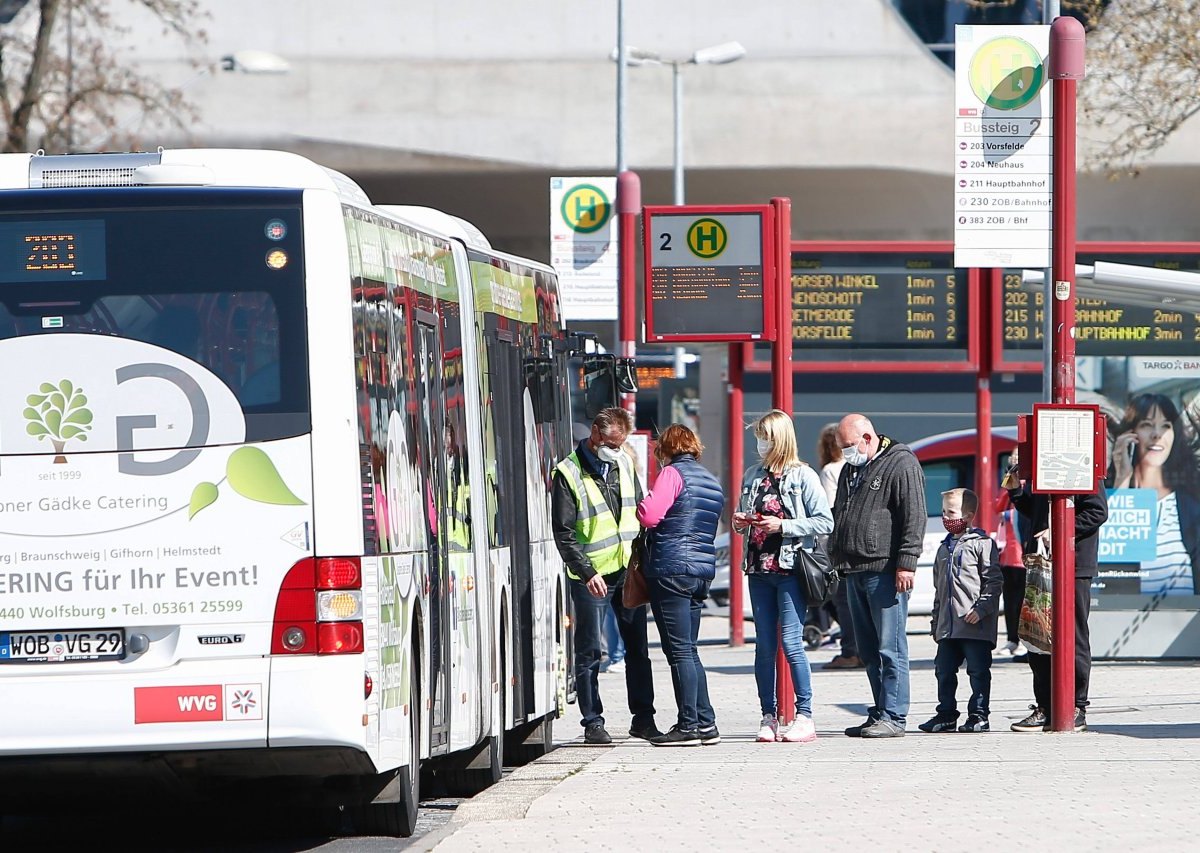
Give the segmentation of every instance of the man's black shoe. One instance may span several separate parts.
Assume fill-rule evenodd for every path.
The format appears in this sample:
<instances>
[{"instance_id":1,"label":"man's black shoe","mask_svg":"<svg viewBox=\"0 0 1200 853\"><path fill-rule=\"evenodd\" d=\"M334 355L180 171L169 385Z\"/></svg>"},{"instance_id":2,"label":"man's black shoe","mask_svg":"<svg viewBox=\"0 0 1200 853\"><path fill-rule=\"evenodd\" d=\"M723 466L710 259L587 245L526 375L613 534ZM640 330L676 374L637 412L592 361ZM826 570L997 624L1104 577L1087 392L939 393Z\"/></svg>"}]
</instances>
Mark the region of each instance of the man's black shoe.
<instances>
[{"instance_id":1,"label":"man's black shoe","mask_svg":"<svg viewBox=\"0 0 1200 853\"><path fill-rule=\"evenodd\" d=\"M677 726L673 726L668 732L654 739L651 743L656 746L698 746L702 744L701 734L697 731L688 731L682 730Z\"/></svg>"},{"instance_id":2,"label":"man's black shoe","mask_svg":"<svg viewBox=\"0 0 1200 853\"><path fill-rule=\"evenodd\" d=\"M868 719L862 723L855 726L849 727L844 730L844 734L849 737L861 737L863 730L873 725L876 721L874 718L868 717Z\"/></svg>"},{"instance_id":3,"label":"man's black shoe","mask_svg":"<svg viewBox=\"0 0 1200 853\"><path fill-rule=\"evenodd\" d=\"M715 725L707 729L700 729L699 733L702 745L714 745L721 742L721 736L718 729Z\"/></svg>"},{"instance_id":4,"label":"man's black shoe","mask_svg":"<svg viewBox=\"0 0 1200 853\"><path fill-rule=\"evenodd\" d=\"M585 728L584 738L585 744L596 745L607 745L612 743L612 739L602 723L593 723Z\"/></svg>"},{"instance_id":5,"label":"man's black shoe","mask_svg":"<svg viewBox=\"0 0 1200 853\"><path fill-rule=\"evenodd\" d=\"M655 738L663 736L663 734L652 721L650 724L640 727L632 727L629 731L629 736L633 738L651 741Z\"/></svg>"},{"instance_id":6,"label":"man's black shoe","mask_svg":"<svg viewBox=\"0 0 1200 853\"><path fill-rule=\"evenodd\" d=\"M874 722L873 724L862 729L859 736L864 739L890 738L901 737L905 737L905 726L890 719L881 719Z\"/></svg>"}]
</instances>

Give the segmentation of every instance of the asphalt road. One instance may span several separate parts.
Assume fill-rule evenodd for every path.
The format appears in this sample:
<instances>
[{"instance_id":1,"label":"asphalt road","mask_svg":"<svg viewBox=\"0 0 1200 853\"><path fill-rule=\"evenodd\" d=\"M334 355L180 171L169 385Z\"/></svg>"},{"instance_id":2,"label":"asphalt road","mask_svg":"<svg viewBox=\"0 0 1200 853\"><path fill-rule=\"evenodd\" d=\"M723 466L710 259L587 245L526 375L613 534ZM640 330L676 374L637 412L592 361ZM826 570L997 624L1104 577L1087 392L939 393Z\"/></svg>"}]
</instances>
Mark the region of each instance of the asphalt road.
<instances>
[{"instance_id":1,"label":"asphalt road","mask_svg":"<svg viewBox=\"0 0 1200 853\"><path fill-rule=\"evenodd\" d=\"M265 815L252 809L222 810L177 808L158 803L130 802L127 808L102 812L90 812L68 807L44 814L8 815L0 819L0 849L8 853L102 849L172 853L198 853L211 850L233 853L288 853L313 850L361 853L404 850L447 824L464 799L445 797L422 801L417 831L411 839L307 834L296 815L284 811Z\"/></svg>"}]
</instances>

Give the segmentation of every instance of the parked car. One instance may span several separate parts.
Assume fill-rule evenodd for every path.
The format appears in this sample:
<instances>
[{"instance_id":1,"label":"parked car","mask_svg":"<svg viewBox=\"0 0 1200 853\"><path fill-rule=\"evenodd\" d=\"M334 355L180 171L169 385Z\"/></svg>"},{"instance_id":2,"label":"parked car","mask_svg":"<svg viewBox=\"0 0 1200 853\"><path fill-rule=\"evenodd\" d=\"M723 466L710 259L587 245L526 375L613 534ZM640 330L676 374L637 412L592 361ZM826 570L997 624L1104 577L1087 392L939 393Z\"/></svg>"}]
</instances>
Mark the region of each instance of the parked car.
<instances>
[{"instance_id":1,"label":"parked car","mask_svg":"<svg viewBox=\"0 0 1200 853\"><path fill-rule=\"evenodd\" d=\"M990 488L980 491L975 487L975 464L978 453L978 440L976 430L972 429L942 433L913 441L909 445L920 462L925 475L925 493L928 517L925 537L909 609L910 614L926 615L931 613L934 593L932 569L938 548L946 533L941 522L941 493L953 488L970 488L978 493L981 501L993 500L998 492L1000 483L1016 443L1016 426L992 428L992 454L995 460L995 481Z\"/></svg>"}]
</instances>

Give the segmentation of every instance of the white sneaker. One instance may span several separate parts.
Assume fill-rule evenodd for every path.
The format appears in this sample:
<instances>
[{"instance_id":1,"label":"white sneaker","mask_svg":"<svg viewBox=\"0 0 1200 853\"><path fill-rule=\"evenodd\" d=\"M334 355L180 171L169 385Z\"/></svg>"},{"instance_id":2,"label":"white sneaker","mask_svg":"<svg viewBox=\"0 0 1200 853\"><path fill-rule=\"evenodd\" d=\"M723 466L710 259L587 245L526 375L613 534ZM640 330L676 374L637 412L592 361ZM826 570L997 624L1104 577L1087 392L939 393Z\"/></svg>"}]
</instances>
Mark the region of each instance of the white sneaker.
<instances>
[{"instance_id":1,"label":"white sneaker","mask_svg":"<svg viewBox=\"0 0 1200 853\"><path fill-rule=\"evenodd\" d=\"M626 670L626 665L624 659L611 663L605 671L612 674L623 674Z\"/></svg>"},{"instance_id":2,"label":"white sneaker","mask_svg":"<svg viewBox=\"0 0 1200 853\"><path fill-rule=\"evenodd\" d=\"M778 722L775 715L765 714L762 718L756 740L758 742L775 742L778 737Z\"/></svg>"},{"instance_id":3,"label":"white sneaker","mask_svg":"<svg viewBox=\"0 0 1200 853\"><path fill-rule=\"evenodd\" d=\"M1020 646L1019 642L1008 641L1002 646L997 649L997 654L1007 656L1012 656L1016 654L1016 650Z\"/></svg>"},{"instance_id":4,"label":"white sneaker","mask_svg":"<svg viewBox=\"0 0 1200 853\"><path fill-rule=\"evenodd\" d=\"M798 714L792 724L780 738L781 742L794 743L805 743L814 741L817 737L814 724L811 718Z\"/></svg>"}]
</instances>

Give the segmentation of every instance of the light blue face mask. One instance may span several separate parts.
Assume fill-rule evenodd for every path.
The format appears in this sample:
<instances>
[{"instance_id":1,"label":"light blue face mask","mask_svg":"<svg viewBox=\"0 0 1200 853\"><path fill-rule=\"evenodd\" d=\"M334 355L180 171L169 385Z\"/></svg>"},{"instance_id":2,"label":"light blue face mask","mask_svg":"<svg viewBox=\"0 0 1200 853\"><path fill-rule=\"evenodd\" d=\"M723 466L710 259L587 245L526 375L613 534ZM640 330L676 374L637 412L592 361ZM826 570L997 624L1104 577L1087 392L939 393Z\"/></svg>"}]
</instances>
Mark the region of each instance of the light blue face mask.
<instances>
[{"instance_id":1,"label":"light blue face mask","mask_svg":"<svg viewBox=\"0 0 1200 853\"><path fill-rule=\"evenodd\" d=\"M772 446L772 442L769 439L759 438L757 440L757 451L760 457L764 458L769 452Z\"/></svg>"}]
</instances>

